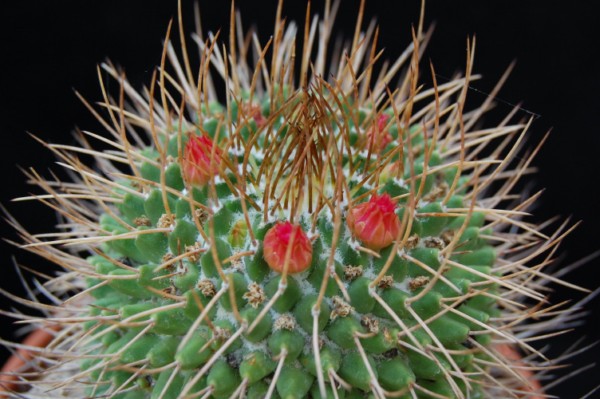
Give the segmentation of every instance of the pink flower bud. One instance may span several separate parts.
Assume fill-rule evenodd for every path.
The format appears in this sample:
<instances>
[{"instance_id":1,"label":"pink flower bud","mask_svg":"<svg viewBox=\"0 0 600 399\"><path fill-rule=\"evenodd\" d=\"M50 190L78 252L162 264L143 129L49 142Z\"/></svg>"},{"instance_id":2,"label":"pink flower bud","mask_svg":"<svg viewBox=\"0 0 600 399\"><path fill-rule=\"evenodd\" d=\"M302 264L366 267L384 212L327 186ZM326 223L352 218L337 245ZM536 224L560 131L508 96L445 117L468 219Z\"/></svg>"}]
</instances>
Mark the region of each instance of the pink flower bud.
<instances>
[{"instance_id":1,"label":"pink flower bud","mask_svg":"<svg viewBox=\"0 0 600 399\"><path fill-rule=\"evenodd\" d=\"M369 146L373 148L373 150L377 152L381 152L393 139L388 130L384 130L390 118L390 116L386 114L381 114L378 118L376 124L369 129L366 134L368 139Z\"/></svg>"},{"instance_id":2,"label":"pink flower bud","mask_svg":"<svg viewBox=\"0 0 600 399\"><path fill-rule=\"evenodd\" d=\"M261 107L259 105L251 104L245 104L243 107L244 112L245 112L254 119L255 122L258 128L259 128L265 125L267 120L264 116L263 116Z\"/></svg>"},{"instance_id":3,"label":"pink flower bud","mask_svg":"<svg viewBox=\"0 0 600 399\"><path fill-rule=\"evenodd\" d=\"M191 135L186 145L184 153L184 159L182 164L184 177L191 184L197 186L202 186L208 183L212 177L218 174L221 152L219 148L213 149L213 143L211 139L205 136L201 136Z\"/></svg>"},{"instance_id":4,"label":"pink flower bud","mask_svg":"<svg viewBox=\"0 0 600 399\"><path fill-rule=\"evenodd\" d=\"M258 107L253 108L253 118L255 121L258 127L263 127L266 123L266 118L262 115L262 111L261 108L257 106Z\"/></svg>"},{"instance_id":5,"label":"pink flower bud","mask_svg":"<svg viewBox=\"0 0 600 399\"><path fill-rule=\"evenodd\" d=\"M299 225L294 225L286 221L275 224L265 235L263 246L263 256L270 268L278 272L283 272L287 253L289 246L292 245L288 268L288 273L296 273L304 271L310 266L312 259L312 245L306 234Z\"/></svg>"},{"instance_id":6,"label":"pink flower bud","mask_svg":"<svg viewBox=\"0 0 600 399\"><path fill-rule=\"evenodd\" d=\"M367 247L374 250L379 250L388 246L398 237L400 230L400 221L395 212L397 208L397 203L391 199L388 194L378 195L374 194L369 201L357 205L350 209L347 215L347 223L349 228L353 235Z\"/></svg>"}]
</instances>

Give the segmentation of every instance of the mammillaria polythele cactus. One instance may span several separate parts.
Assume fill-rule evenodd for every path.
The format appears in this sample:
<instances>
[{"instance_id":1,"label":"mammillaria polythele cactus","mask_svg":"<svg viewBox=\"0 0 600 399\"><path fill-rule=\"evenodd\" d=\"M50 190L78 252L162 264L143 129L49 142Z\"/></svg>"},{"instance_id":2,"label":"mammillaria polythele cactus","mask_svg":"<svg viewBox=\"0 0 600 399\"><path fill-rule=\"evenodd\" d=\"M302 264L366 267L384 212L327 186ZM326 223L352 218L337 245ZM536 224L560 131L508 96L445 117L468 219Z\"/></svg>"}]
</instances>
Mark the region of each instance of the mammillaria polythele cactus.
<instances>
[{"instance_id":1,"label":"mammillaria polythele cactus","mask_svg":"<svg viewBox=\"0 0 600 399\"><path fill-rule=\"evenodd\" d=\"M514 190L533 156L517 157L530 122L512 122L512 113L498 126L482 128L478 125L492 100L466 110L467 87L472 78L471 46L464 76L439 85L432 70L420 71L420 44L428 37L421 24L413 32L413 42L400 57L377 75L372 71L380 56L376 47L376 30L360 33L362 11L348 49L337 48L331 58L329 42L337 2L322 20L308 18L303 31L284 20L279 12L271 41L261 45L253 36L238 35L232 22L229 48L221 46L217 34L197 39L200 70L192 71L185 51L181 60L173 46L166 44L161 66L143 93L137 93L112 65L102 65L120 87L114 99L103 88L102 114L90 106L107 132L104 135L82 132L79 146L47 145L73 175L73 182L47 181L33 172L28 176L48 194L34 197L56 209L65 220L64 231L45 241L21 229L26 248L62 266L67 271L45 285L62 303L60 306L38 305L53 311L47 319L33 320L56 330L54 341L34 361L51 364L38 373L21 375L34 386L30 397L61 395L67 390L72 397L152 398L481 398L532 395L534 385L502 348L510 344L535 357L545 357L518 334L524 322L534 335L539 326L546 334L553 330L552 317L562 317L544 307L546 293L538 289L554 279L544 273L545 254L552 254L564 233L565 225L549 236L522 219L537 196L522 198ZM420 86L419 74L432 72L432 87ZM93 155L94 166L80 161L79 154ZM91 140L109 147L98 151Z\"/></svg>"}]
</instances>

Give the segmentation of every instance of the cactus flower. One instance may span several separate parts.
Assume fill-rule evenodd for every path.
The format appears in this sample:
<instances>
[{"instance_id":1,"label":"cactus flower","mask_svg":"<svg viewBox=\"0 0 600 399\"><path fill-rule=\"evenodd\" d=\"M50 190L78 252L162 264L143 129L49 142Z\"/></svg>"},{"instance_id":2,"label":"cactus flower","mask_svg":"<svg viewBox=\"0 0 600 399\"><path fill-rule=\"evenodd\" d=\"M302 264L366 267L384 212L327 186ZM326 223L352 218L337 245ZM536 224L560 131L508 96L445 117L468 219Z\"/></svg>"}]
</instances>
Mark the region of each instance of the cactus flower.
<instances>
[{"instance_id":1,"label":"cactus flower","mask_svg":"<svg viewBox=\"0 0 600 399\"><path fill-rule=\"evenodd\" d=\"M377 250L387 247L396 239L400 231L400 222L398 217L395 212L397 208L397 204L388 194L378 195L374 194L367 203L365 202L353 207L348 213L347 218L347 223L350 230L354 236L370 249Z\"/></svg>"},{"instance_id":2,"label":"cactus flower","mask_svg":"<svg viewBox=\"0 0 600 399\"><path fill-rule=\"evenodd\" d=\"M244 109L252 118L256 124L259 128L265 125L267 121L265 117L263 115L260 106L252 104L247 104L244 108Z\"/></svg>"},{"instance_id":3,"label":"cactus flower","mask_svg":"<svg viewBox=\"0 0 600 399\"><path fill-rule=\"evenodd\" d=\"M283 272L286 258L286 254L289 246L292 245L291 254L288 267L288 273L298 273L304 271L310 266L312 258L312 248L311 243L306 234L299 225L294 225L287 221L285 222L279 222L266 233L264 240L264 258L271 269L279 272Z\"/></svg>"},{"instance_id":4,"label":"cactus flower","mask_svg":"<svg viewBox=\"0 0 600 399\"><path fill-rule=\"evenodd\" d=\"M213 142L209 137L192 135L188 141L185 147L183 165L183 172L187 181L193 185L198 186L202 186L208 183L212 177L218 174L218 169L220 161L220 157L221 151L217 148L213 150Z\"/></svg>"},{"instance_id":5,"label":"cactus flower","mask_svg":"<svg viewBox=\"0 0 600 399\"><path fill-rule=\"evenodd\" d=\"M390 118L390 116L386 114L381 114L377 119L376 123L367 132L367 137L369 141L369 146L373 148L377 152L382 152L385 148L393 139L388 130L385 129L386 126Z\"/></svg>"}]
</instances>

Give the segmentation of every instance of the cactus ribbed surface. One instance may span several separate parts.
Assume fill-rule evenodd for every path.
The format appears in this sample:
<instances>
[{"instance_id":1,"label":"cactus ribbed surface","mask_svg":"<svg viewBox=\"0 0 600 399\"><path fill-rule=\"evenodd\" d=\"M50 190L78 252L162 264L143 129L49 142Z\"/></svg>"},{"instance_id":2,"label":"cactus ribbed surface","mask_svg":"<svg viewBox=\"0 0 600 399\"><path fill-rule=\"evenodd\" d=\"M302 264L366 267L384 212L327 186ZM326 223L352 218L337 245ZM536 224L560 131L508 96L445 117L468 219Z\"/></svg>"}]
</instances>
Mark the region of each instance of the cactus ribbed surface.
<instances>
[{"instance_id":1,"label":"cactus ribbed surface","mask_svg":"<svg viewBox=\"0 0 600 399\"><path fill-rule=\"evenodd\" d=\"M48 145L74 177L70 183L47 181L33 172L30 176L49 196L37 197L54 207L64 219L64 234L43 241L19 227L28 248L66 269L45 287L64 303L51 306L49 316L36 322L61 326L49 350L42 352L37 361L53 364L34 376L23 374L35 386L27 398L68 393L73 397L132 399L219 398L456 398L519 397L534 389L499 348L510 343L534 359L544 357L523 338L552 332L566 313L547 313L545 284L552 280L543 270L566 229L564 224L548 235L524 219L537 196L521 197L519 182L533 157L519 155L529 122L512 122L511 114L498 126L482 127L482 117L493 104L488 100L475 107L466 105L468 87L473 77L471 46L464 75L443 84L421 85L420 55L426 35L421 24L415 28L413 42L401 56L380 73L373 70L379 59L374 30L356 34L351 45L328 55L334 13L327 9L323 20L312 20L302 29L278 16L272 40L262 46L234 30L227 50L213 34L197 40L200 68L192 72L187 51L182 58L171 44L165 46L164 61L147 88L139 94L112 65L102 66L120 88L112 94L105 92L98 112L104 133L82 132L77 146ZM95 163L80 161L80 155L93 156Z\"/></svg>"}]
</instances>

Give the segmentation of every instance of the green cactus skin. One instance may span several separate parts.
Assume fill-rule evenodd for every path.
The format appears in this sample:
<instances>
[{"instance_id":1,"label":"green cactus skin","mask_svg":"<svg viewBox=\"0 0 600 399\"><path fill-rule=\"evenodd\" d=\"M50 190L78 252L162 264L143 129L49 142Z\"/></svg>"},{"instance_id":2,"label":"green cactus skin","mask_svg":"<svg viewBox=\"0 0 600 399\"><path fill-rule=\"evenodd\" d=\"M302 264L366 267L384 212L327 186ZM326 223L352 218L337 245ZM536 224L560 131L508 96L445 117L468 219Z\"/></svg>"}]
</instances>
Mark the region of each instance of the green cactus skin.
<instances>
[{"instance_id":1,"label":"green cactus skin","mask_svg":"<svg viewBox=\"0 0 600 399\"><path fill-rule=\"evenodd\" d=\"M517 162L515 156L527 126L517 124L481 129L475 127L490 104L465 111L466 88L472 78L470 62L465 77L429 88L418 87L418 46L425 37L419 25L408 58L400 58L409 71L401 75L398 91L386 86L398 68L380 80L371 80L374 43L371 31L350 47L340 65L328 66L324 54L333 20L326 20L314 46L319 55L311 61L311 43L295 54L293 29L278 18L271 48L273 60L261 57L251 66L248 47L237 47L225 56L212 36L200 45L201 73L188 73L171 48L164 51L172 66L163 68L150 84L150 98L141 97L108 65L102 67L116 79L127 98L126 105L104 98L110 106L104 120L107 136L90 136L112 145L112 151L50 147L78 177L73 185L57 189L34 176L72 225L72 237L43 242L24 232L29 249L62 265L69 273L50 282L48 287L61 295L66 291L80 292L56 310L57 321L66 321L46 357L72 370L65 384L77 397L129 399L204 398L463 398L508 397L529 388L496 346L508 342L535 356L537 351L519 338L517 325L542 313L543 308L518 308L524 298L542 303L545 295L535 290L548 279L536 257L556 247L560 232L550 238L522 220L530 199L511 205L514 187L532 158ZM290 250L279 271L272 268L267 236L281 221L299 225L309 241L311 256L300 273L287 271L301 250ZM392 209L361 233L359 213L386 202ZM226 98L217 101L208 62L226 79ZM84 167L75 154L92 151L100 170ZM299 85L289 76L294 55L301 61ZM41 390L51 377L52 368L37 380ZM77 257L65 251L62 244L76 245Z\"/></svg>"}]
</instances>

